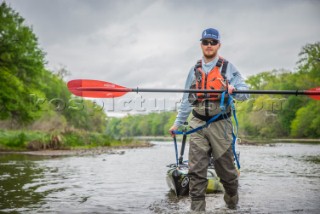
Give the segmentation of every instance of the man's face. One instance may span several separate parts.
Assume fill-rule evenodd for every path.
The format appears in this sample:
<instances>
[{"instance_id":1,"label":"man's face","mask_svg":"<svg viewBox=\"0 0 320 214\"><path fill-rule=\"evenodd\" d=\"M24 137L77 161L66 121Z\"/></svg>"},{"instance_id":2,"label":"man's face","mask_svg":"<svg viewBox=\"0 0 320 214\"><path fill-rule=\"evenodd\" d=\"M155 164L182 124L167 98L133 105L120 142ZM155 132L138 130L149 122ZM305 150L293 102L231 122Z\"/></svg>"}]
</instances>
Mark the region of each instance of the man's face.
<instances>
[{"instance_id":1,"label":"man's face","mask_svg":"<svg viewBox=\"0 0 320 214\"><path fill-rule=\"evenodd\" d=\"M214 58L217 54L218 50L220 47L220 42L216 40L210 39L203 39L201 42L201 46L203 53L203 55L207 58Z\"/></svg>"}]
</instances>

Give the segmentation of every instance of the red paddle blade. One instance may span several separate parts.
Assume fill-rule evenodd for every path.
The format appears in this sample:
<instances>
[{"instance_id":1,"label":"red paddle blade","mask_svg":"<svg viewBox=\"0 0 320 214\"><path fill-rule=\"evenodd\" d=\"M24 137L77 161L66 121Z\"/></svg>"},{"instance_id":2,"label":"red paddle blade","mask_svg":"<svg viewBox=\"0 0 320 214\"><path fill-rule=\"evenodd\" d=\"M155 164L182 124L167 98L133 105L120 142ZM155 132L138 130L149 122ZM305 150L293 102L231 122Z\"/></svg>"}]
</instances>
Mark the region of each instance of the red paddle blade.
<instances>
[{"instance_id":1,"label":"red paddle blade","mask_svg":"<svg viewBox=\"0 0 320 214\"><path fill-rule=\"evenodd\" d=\"M320 100L320 87L316 87L318 88L314 88L306 91L306 94L311 98L316 100Z\"/></svg>"},{"instance_id":2,"label":"red paddle blade","mask_svg":"<svg viewBox=\"0 0 320 214\"><path fill-rule=\"evenodd\" d=\"M127 88L112 83L96 80L80 79L76 79L78 80L72 80L67 83L68 88L71 93L77 96L85 97L98 98L109 98L118 97L122 96L128 92L132 91L132 89Z\"/></svg>"}]
</instances>

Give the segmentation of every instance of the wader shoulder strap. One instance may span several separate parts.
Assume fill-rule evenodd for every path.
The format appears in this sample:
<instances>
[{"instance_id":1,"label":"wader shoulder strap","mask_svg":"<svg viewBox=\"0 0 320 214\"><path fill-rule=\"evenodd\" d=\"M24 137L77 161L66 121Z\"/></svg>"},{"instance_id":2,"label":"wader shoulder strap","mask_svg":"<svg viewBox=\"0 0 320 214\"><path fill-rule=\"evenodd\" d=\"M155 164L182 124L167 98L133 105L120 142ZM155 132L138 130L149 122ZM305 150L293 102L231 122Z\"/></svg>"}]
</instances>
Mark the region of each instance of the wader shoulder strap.
<instances>
[{"instance_id":1,"label":"wader shoulder strap","mask_svg":"<svg viewBox=\"0 0 320 214\"><path fill-rule=\"evenodd\" d=\"M226 72L228 64L228 62L229 61L225 60L222 66L221 74L224 79L226 79Z\"/></svg>"},{"instance_id":2,"label":"wader shoulder strap","mask_svg":"<svg viewBox=\"0 0 320 214\"><path fill-rule=\"evenodd\" d=\"M194 67L194 71L198 70L197 69L202 67L202 60L198 60Z\"/></svg>"},{"instance_id":3,"label":"wader shoulder strap","mask_svg":"<svg viewBox=\"0 0 320 214\"><path fill-rule=\"evenodd\" d=\"M217 60L216 66L220 68L222 64L223 66L224 63L224 59L220 57L219 56L218 62Z\"/></svg>"}]
</instances>

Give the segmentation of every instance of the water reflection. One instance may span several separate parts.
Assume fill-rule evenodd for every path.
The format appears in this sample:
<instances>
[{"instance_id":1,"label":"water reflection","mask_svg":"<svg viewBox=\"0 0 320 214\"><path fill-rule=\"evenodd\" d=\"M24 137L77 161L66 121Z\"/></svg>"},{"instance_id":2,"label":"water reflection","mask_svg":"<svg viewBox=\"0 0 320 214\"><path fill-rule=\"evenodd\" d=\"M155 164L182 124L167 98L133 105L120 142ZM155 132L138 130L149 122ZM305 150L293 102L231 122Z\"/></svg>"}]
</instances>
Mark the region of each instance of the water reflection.
<instances>
[{"instance_id":1,"label":"water reflection","mask_svg":"<svg viewBox=\"0 0 320 214\"><path fill-rule=\"evenodd\" d=\"M0 155L0 210L7 211L15 210L18 211L23 211L29 208L34 208L42 206L45 202L42 201L48 193L46 192L41 192L37 191L38 186L42 184L38 182L44 179L44 169L37 166L37 160L42 160L43 158L21 155Z\"/></svg>"}]
</instances>

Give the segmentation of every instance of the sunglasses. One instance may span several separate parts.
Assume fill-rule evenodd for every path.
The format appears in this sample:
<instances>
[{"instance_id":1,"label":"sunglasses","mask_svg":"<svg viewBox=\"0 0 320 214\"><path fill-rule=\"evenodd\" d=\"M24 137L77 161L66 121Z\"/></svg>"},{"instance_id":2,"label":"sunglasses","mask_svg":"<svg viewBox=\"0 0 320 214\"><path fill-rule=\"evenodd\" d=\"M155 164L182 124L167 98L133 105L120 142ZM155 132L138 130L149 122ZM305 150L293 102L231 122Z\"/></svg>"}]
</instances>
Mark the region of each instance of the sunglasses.
<instances>
[{"instance_id":1,"label":"sunglasses","mask_svg":"<svg viewBox=\"0 0 320 214\"><path fill-rule=\"evenodd\" d=\"M214 46L218 44L220 42L217 40L202 40L202 45L207 46L210 44L212 46Z\"/></svg>"}]
</instances>

